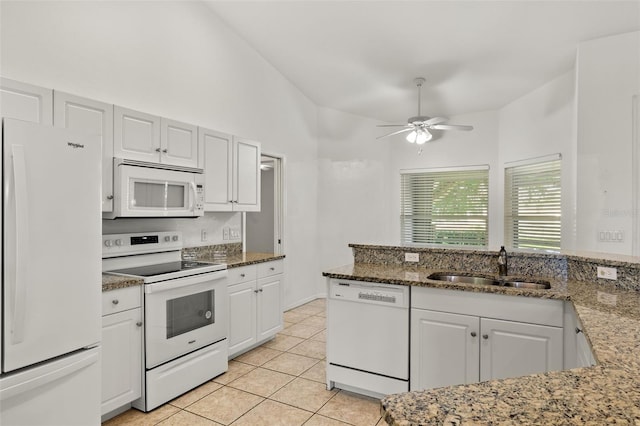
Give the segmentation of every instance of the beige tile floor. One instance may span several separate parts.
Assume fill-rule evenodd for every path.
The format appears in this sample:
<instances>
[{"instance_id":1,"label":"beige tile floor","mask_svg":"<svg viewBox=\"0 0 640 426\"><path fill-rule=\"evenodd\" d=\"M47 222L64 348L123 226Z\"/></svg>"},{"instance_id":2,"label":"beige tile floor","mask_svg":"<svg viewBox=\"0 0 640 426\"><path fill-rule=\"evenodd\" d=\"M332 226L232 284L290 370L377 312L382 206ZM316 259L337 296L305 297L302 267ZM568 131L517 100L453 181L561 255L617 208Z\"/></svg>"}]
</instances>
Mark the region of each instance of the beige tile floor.
<instances>
[{"instance_id":1,"label":"beige tile floor","mask_svg":"<svg viewBox=\"0 0 640 426\"><path fill-rule=\"evenodd\" d=\"M337 426L346 425L379 426L387 424L381 419L379 400L335 389L327 392L325 381L325 353L326 341L325 318L325 299L317 299L284 313L285 327L274 339L230 361L228 371L195 389L148 413L130 410L104 423L105 426L135 425L190 426L236 425L241 426L277 425L288 426Z\"/></svg>"}]
</instances>

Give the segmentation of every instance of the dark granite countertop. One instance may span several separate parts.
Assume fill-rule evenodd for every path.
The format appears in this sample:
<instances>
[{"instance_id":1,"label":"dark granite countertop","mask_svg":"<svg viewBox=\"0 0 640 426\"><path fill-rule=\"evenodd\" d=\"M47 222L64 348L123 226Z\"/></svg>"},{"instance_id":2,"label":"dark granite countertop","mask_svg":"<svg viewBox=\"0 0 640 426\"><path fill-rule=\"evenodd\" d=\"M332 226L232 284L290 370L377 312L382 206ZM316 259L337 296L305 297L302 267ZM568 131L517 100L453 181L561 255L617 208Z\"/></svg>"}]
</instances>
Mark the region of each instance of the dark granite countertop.
<instances>
[{"instance_id":1,"label":"dark granite countertop","mask_svg":"<svg viewBox=\"0 0 640 426\"><path fill-rule=\"evenodd\" d=\"M199 255L198 260L207 262L226 263L228 269L255 264L277 260L285 258L285 255L278 255L273 253L239 252L220 257L219 256L213 257L213 254L209 255L205 253ZM106 273L102 273L102 292L144 284L142 279L113 275Z\"/></svg>"},{"instance_id":2,"label":"dark granite countertop","mask_svg":"<svg viewBox=\"0 0 640 426\"><path fill-rule=\"evenodd\" d=\"M380 282L394 284L446 288L456 290L497 293L531 297L552 298L572 301L598 362L596 366L443 388L390 395L381 400L383 416L389 425L472 425L485 424L518 425L530 424L545 425L586 424L598 425L613 424L640 425L640 292L618 288L613 284L597 284L586 282L551 280L551 290L526 290L483 285L444 283L425 279L433 270L400 265L356 264L327 271L323 275L333 278Z\"/></svg>"},{"instance_id":3,"label":"dark granite countertop","mask_svg":"<svg viewBox=\"0 0 640 426\"><path fill-rule=\"evenodd\" d=\"M286 255L279 255L272 253L245 252L243 253L236 253L221 257L215 256L217 257L198 256L198 260L216 262L226 263L228 269L229 269L277 260L284 259Z\"/></svg>"},{"instance_id":4,"label":"dark granite countertop","mask_svg":"<svg viewBox=\"0 0 640 426\"><path fill-rule=\"evenodd\" d=\"M138 286L143 284L143 280L141 279L129 277L114 275L107 273L102 273L102 292L118 289L125 288L133 286Z\"/></svg>"}]
</instances>

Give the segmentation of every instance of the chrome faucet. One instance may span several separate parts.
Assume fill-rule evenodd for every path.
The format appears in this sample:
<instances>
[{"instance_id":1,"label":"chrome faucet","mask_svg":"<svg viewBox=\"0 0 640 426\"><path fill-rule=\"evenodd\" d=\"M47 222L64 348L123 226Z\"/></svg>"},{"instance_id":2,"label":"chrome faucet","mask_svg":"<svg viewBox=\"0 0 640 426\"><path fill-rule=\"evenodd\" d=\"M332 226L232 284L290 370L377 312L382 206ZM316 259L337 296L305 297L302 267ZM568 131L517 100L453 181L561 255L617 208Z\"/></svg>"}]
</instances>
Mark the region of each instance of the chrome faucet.
<instances>
[{"instance_id":1,"label":"chrome faucet","mask_svg":"<svg viewBox=\"0 0 640 426\"><path fill-rule=\"evenodd\" d=\"M507 274L508 267L507 266L507 253L504 247L505 246L501 246L498 257L497 261L498 263L498 268L499 276L506 276Z\"/></svg>"}]
</instances>

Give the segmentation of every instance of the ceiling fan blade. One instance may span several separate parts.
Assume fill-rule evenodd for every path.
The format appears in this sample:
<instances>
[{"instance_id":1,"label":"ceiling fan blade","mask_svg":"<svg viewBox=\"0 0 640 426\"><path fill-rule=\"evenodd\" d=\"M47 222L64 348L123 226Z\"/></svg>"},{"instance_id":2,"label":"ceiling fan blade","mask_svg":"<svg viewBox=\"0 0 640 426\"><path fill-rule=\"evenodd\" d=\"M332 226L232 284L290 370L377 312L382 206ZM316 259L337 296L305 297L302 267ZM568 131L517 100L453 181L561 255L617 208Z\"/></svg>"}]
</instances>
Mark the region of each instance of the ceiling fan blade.
<instances>
[{"instance_id":1,"label":"ceiling fan blade","mask_svg":"<svg viewBox=\"0 0 640 426\"><path fill-rule=\"evenodd\" d=\"M441 117L434 117L425 121L423 124L429 126L438 124L446 122L448 119L449 118Z\"/></svg>"},{"instance_id":2,"label":"ceiling fan blade","mask_svg":"<svg viewBox=\"0 0 640 426\"><path fill-rule=\"evenodd\" d=\"M407 132L414 130L413 127L409 127L411 128L407 128L396 131L382 136L377 137L376 139L379 139L391 136L402 133Z\"/></svg>"},{"instance_id":3,"label":"ceiling fan blade","mask_svg":"<svg viewBox=\"0 0 640 426\"><path fill-rule=\"evenodd\" d=\"M473 126L469 125L465 125L445 124L438 124L430 126L431 129L440 130L459 130L468 131L473 130Z\"/></svg>"},{"instance_id":4,"label":"ceiling fan blade","mask_svg":"<svg viewBox=\"0 0 640 426\"><path fill-rule=\"evenodd\" d=\"M409 126L406 123L404 124L387 124L377 125L377 127L396 127Z\"/></svg>"}]
</instances>

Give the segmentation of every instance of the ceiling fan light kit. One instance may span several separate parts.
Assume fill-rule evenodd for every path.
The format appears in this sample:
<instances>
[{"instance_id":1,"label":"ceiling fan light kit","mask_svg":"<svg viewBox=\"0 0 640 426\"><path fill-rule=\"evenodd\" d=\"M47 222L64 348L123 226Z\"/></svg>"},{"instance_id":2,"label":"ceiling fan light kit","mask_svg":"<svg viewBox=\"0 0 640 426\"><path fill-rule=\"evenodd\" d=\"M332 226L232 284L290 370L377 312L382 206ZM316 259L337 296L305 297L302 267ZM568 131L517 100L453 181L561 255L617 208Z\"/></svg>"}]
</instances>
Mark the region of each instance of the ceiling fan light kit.
<instances>
[{"instance_id":1,"label":"ceiling fan light kit","mask_svg":"<svg viewBox=\"0 0 640 426\"><path fill-rule=\"evenodd\" d=\"M425 129L418 129L411 132L407 135L406 140L411 143L415 143L421 145L429 141L433 138L433 135Z\"/></svg>"},{"instance_id":2,"label":"ceiling fan light kit","mask_svg":"<svg viewBox=\"0 0 640 426\"><path fill-rule=\"evenodd\" d=\"M444 117L430 117L421 115L421 88L426 79L418 76L414 81L418 88L418 112L417 116L411 117L407 120L407 124L400 124L380 125L377 127L404 127L403 129L378 137L377 139L383 138L403 133L409 132L405 139L409 142L421 145L433 139L433 135L428 130L459 130L468 131L473 129L473 126L467 125L443 124L449 120Z\"/></svg>"}]
</instances>

